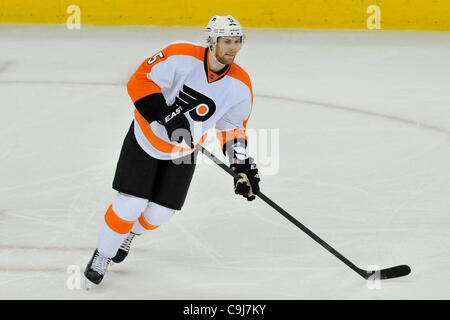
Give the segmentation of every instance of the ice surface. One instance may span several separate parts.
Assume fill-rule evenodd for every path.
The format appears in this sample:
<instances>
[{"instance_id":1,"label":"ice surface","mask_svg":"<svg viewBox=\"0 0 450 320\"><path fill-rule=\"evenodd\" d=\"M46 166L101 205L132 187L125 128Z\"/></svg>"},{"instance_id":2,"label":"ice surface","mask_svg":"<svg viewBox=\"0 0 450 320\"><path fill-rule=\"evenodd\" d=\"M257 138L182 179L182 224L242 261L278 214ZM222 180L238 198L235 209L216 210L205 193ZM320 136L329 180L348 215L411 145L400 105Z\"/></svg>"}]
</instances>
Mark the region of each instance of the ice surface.
<instances>
[{"instance_id":1,"label":"ice surface","mask_svg":"<svg viewBox=\"0 0 450 320\"><path fill-rule=\"evenodd\" d=\"M100 222L115 193L110 187L123 138L131 121L133 108L124 84L140 63L167 43L178 40L202 41L202 29L177 27L116 27L82 26L81 30L68 30L62 25L27 25L1 24L0 32L0 299L446 299L450 298L450 233L450 60L450 32L335 31L313 30L248 30L248 39L237 60L251 74L255 96L253 112L247 127L264 132L278 129L279 143L273 146L278 152L270 159L279 169L262 175L261 190L361 268L376 264L383 268L405 263L411 266L412 274L404 278L383 281L379 290L373 287L259 199L250 203L233 195L231 178L218 167L206 161L198 167L184 208L167 224L136 239L127 261L111 267L101 285L87 293L77 287L77 271L84 268L95 248ZM216 154L218 150L212 138L207 145Z\"/></svg>"}]
</instances>

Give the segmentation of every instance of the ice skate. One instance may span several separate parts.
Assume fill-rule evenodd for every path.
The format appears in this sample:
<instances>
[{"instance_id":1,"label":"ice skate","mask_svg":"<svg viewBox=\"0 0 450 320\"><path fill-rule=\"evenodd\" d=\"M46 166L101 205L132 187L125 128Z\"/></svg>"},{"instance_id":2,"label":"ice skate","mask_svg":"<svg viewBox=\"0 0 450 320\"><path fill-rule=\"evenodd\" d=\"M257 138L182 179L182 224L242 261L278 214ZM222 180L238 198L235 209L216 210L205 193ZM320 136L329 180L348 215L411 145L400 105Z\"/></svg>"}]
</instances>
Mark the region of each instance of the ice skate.
<instances>
[{"instance_id":1,"label":"ice skate","mask_svg":"<svg viewBox=\"0 0 450 320\"><path fill-rule=\"evenodd\" d=\"M96 249L91 259L87 265L84 274L87 279L91 282L95 284L99 284L102 280L109 264L112 259L101 255ZM87 290L90 286L86 285Z\"/></svg>"},{"instance_id":2,"label":"ice skate","mask_svg":"<svg viewBox=\"0 0 450 320\"><path fill-rule=\"evenodd\" d=\"M128 254L133 239L137 234L130 232L127 237L123 242L120 247L116 255L112 258L112 262L116 263L120 263L121 262L125 259Z\"/></svg>"}]
</instances>

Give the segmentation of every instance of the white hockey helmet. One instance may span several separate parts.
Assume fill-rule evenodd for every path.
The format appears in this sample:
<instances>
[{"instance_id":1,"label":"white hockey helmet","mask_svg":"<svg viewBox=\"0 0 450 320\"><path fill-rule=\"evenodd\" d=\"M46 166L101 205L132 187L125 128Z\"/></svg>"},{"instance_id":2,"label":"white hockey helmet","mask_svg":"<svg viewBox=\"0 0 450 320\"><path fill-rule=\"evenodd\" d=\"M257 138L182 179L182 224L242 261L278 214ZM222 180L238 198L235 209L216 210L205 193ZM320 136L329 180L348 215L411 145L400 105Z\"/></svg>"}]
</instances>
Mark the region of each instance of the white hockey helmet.
<instances>
[{"instance_id":1,"label":"white hockey helmet","mask_svg":"<svg viewBox=\"0 0 450 320\"><path fill-rule=\"evenodd\" d=\"M218 37L238 36L241 37L241 42L243 42L245 37L244 36L242 27L240 23L231 15L222 16L214 15L209 21L205 29L206 40L209 45L209 39L211 39L213 44L216 44Z\"/></svg>"}]
</instances>

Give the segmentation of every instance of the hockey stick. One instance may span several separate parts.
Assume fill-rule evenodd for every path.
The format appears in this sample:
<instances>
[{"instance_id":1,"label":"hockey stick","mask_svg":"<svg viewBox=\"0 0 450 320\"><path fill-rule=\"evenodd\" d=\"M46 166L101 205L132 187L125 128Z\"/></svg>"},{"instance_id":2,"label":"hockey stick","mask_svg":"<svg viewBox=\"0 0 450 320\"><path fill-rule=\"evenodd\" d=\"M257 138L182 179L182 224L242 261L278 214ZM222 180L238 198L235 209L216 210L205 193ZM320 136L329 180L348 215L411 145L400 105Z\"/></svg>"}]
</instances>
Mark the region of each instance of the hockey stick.
<instances>
[{"instance_id":1,"label":"hockey stick","mask_svg":"<svg viewBox=\"0 0 450 320\"><path fill-rule=\"evenodd\" d=\"M358 267L336 250L328 244L322 239L301 223L283 209L261 192L256 195L300 229L303 231L327 250L366 280L373 279L371 280L380 279L387 279L400 277L408 275L411 271L410 267L407 265L400 265L389 268L373 271L368 271ZM198 149L210 159L218 165L224 170L236 179L241 178L234 172L228 166L198 143L196 147Z\"/></svg>"}]
</instances>

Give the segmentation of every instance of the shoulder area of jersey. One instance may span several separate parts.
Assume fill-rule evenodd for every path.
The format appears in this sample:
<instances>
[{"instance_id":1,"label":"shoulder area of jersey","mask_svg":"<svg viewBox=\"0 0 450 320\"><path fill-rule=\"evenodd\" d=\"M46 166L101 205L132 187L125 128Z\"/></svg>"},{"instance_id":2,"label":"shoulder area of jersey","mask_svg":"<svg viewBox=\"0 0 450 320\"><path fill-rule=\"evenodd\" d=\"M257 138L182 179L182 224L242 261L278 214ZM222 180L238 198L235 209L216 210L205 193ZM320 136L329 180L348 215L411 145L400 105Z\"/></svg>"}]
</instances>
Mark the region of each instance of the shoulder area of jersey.
<instances>
[{"instance_id":1,"label":"shoulder area of jersey","mask_svg":"<svg viewBox=\"0 0 450 320\"><path fill-rule=\"evenodd\" d=\"M247 84L251 83L250 77L249 75L244 68L241 67L238 63L234 62L233 62L228 73L230 76L234 76L236 78L243 80L243 82Z\"/></svg>"},{"instance_id":2,"label":"shoulder area of jersey","mask_svg":"<svg viewBox=\"0 0 450 320\"><path fill-rule=\"evenodd\" d=\"M187 55L192 56L196 58L201 61L204 61L204 51L208 48L206 44L202 44L183 40L178 40L180 41L175 41L168 44L161 50L164 53L169 56L183 55ZM238 63L234 62L231 65L227 75L242 81L244 83L251 89L251 81L250 77L246 71Z\"/></svg>"},{"instance_id":3,"label":"shoulder area of jersey","mask_svg":"<svg viewBox=\"0 0 450 320\"><path fill-rule=\"evenodd\" d=\"M193 57L201 61L204 61L204 56L206 45L201 44L188 41L175 41L168 44L160 50L160 51L164 57L185 55Z\"/></svg>"},{"instance_id":4,"label":"shoulder area of jersey","mask_svg":"<svg viewBox=\"0 0 450 320\"><path fill-rule=\"evenodd\" d=\"M162 50L163 50L169 47L176 45L183 45L195 47L199 47L206 48L207 46L206 44L202 44L194 42L183 40L179 40L168 43Z\"/></svg>"}]
</instances>

